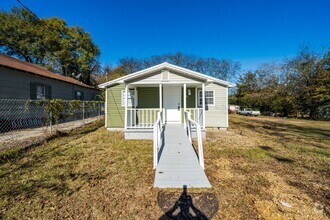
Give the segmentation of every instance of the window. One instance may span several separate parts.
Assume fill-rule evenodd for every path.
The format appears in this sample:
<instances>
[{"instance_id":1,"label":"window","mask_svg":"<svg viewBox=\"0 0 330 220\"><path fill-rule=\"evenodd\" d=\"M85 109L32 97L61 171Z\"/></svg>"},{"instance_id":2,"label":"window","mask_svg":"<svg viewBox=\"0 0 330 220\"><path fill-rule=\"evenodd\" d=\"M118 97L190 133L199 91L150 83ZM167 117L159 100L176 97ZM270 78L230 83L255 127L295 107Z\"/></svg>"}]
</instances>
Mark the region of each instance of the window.
<instances>
[{"instance_id":1,"label":"window","mask_svg":"<svg viewBox=\"0 0 330 220\"><path fill-rule=\"evenodd\" d=\"M94 100L99 101L100 99L99 95L95 93L92 93L92 100Z\"/></svg>"},{"instance_id":2,"label":"window","mask_svg":"<svg viewBox=\"0 0 330 220\"><path fill-rule=\"evenodd\" d=\"M214 91L212 91L206 90L205 93L205 104L208 106L214 106ZM202 90L198 90L198 106L201 107L202 107Z\"/></svg>"},{"instance_id":3,"label":"window","mask_svg":"<svg viewBox=\"0 0 330 220\"><path fill-rule=\"evenodd\" d=\"M36 95L37 95L36 99L45 99L46 97L46 85L42 85L40 84L36 86Z\"/></svg>"},{"instance_id":4,"label":"window","mask_svg":"<svg viewBox=\"0 0 330 220\"><path fill-rule=\"evenodd\" d=\"M128 107L132 107L132 103L135 105L133 106L137 106L137 94L133 94L135 93L135 90L129 90L128 93ZM124 108L126 100L125 94L125 90L122 90L121 93L121 104Z\"/></svg>"},{"instance_id":5,"label":"window","mask_svg":"<svg viewBox=\"0 0 330 220\"><path fill-rule=\"evenodd\" d=\"M51 86L44 84L35 82L31 82L30 85L30 99L51 99Z\"/></svg>"},{"instance_id":6,"label":"window","mask_svg":"<svg viewBox=\"0 0 330 220\"><path fill-rule=\"evenodd\" d=\"M74 99L79 100L84 100L84 93L81 91L77 90L76 92L75 90Z\"/></svg>"}]
</instances>

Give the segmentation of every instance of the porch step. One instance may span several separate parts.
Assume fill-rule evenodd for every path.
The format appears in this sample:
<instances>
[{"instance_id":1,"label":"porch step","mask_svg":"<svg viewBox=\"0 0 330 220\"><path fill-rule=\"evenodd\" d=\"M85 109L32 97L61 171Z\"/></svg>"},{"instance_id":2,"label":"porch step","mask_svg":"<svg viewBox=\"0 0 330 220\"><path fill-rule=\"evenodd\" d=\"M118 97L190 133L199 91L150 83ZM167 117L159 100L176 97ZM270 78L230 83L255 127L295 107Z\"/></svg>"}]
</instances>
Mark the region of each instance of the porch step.
<instances>
[{"instance_id":1,"label":"porch step","mask_svg":"<svg viewBox=\"0 0 330 220\"><path fill-rule=\"evenodd\" d=\"M159 153L159 162L157 166L156 171L154 186L160 188L183 188L184 185L190 188L210 188L211 186L202 167L200 165L196 153L193 148L188 138L185 130L182 124L166 124L164 132L164 144Z\"/></svg>"}]
</instances>

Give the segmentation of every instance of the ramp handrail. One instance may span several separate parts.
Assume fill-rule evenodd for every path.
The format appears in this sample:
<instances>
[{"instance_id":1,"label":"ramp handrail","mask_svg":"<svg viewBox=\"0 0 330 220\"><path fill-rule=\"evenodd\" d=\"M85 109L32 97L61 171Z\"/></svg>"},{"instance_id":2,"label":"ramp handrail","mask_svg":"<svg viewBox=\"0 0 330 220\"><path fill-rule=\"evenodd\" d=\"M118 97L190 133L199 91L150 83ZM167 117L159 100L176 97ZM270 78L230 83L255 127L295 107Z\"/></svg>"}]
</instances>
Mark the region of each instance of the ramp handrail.
<instances>
[{"instance_id":1,"label":"ramp handrail","mask_svg":"<svg viewBox=\"0 0 330 220\"><path fill-rule=\"evenodd\" d=\"M187 135L191 143L192 143L192 128L195 128L197 141L198 147L198 157L200 165L204 170L204 158L203 153L202 138L201 125L193 120L191 118L191 113L185 111L184 114L184 125L187 131Z\"/></svg>"},{"instance_id":2,"label":"ramp handrail","mask_svg":"<svg viewBox=\"0 0 330 220\"><path fill-rule=\"evenodd\" d=\"M158 114L157 119L153 125L153 154L154 152L153 159L153 167L155 170L158 164L158 155L161 145L163 141L162 142L163 125L162 112L161 110Z\"/></svg>"}]
</instances>

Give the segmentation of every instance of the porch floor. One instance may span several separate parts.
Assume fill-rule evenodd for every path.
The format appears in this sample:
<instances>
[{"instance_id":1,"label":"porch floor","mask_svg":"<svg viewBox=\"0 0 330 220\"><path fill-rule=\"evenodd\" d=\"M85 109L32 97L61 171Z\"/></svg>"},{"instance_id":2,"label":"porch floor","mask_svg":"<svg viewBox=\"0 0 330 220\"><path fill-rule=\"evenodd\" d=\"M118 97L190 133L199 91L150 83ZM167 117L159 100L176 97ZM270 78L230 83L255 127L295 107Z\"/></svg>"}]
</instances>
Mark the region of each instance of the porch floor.
<instances>
[{"instance_id":1,"label":"porch floor","mask_svg":"<svg viewBox=\"0 0 330 220\"><path fill-rule=\"evenodd\" d=\"M195 151L187 136L186 132L182 124L166 124L164 132L164 143L159 153L159 162L157 166L156 171L154 186L160 188L183 188L184 185L190 188L210 188L211 186L203 169L200 165Z\"/></svg>"}]
</instances>

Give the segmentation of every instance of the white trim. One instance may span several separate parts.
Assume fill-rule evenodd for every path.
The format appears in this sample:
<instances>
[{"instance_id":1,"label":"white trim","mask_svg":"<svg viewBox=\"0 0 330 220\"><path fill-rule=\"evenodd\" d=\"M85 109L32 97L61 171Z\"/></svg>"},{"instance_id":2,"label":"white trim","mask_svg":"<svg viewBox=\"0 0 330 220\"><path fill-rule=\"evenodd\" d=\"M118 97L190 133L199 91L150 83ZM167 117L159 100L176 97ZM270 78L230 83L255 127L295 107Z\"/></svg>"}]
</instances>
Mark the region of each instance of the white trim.
<instances>
[{"instance_id":1,"label":"white trim","mask_svg":"<svg viewBox=\"0 0 330 220\"><path fill-rule=\"evenodd\" d=\"M205 85L206 84L202 83L202 99L203 113L203 127L205 130L206 125L205 124L206 119L205 121L205 114L206 116L205 111L206 113L205 106Z\"/></svg>"},{"instance_id":2,"label":"white trim","mask_svg":"<svg viewBox=\"0 0 330 220\"><path fill-rule=\"evenodd\" d=\"M130 98L130 102L131 104L128 103L128 107L133 107L138 105L138 99L137 101L138 92L135 87L133 91L133 89L128 89L128 93ZM125 107L126 98L125 91L126 90L121 90L121 106L124 107ZM132 93L134 90L134 96ZM125 100L122 99L125 97ZM132 98L133 96L133 100Z\"/></svg>"},{"instance_id":3,"label":"white trim","mask_svg":"<svg viewBox=\"0 0 330 220\"><path fill-rule=\"evenodd\" d=\"M198 102L197 104L198 99L197 94L198 96L197 90L198 92L198 87L195 87L195 108L198 108Z\"/></svg>"},{"instance_id":4,"label":"white trim","mask_svg":"<svg viewBox=\"0 0 330 220\"><path fill-rule=\"evenodd\" d=\"M123 131L126 129L122 128L110 128L112 127L106 129L109 131Z\"/></svg>"},{"instance_id":5,"label":"white trim","mask_svg":"<svg viewBox=\"0 0 330 220\"><path fill-rule=\"evenodd\" d=\"M229 125L228 113L229 115L228 110L228 88L226 88L226 101L225 105L226 111L225 109L226 113L225 111L226 117L226 125L228 129Z\"/></svg>"},{"instance_id":6,"label":"white trim","mask_svg":"<svg viewBox=\"0 0 330 220\"><path fill-rule=\"evenodd\" d=\"M163 102L162 97L162 84L159 84L159 108L161 112L162 110L163 103L161 102Z\"/></svg>"},{"instance_id":7,"label":"white trim","mask_svg":"<svg viewBox=\"0 0 330 220\"><path fill-rule=\"evenodd\" d=\"M125 98L126 96L125 105L125 121L124 128L127 129L127 120L128 122L127 116L128 118L127 114L128 100L128 86L129 85L125 84Z\"/></svg>"},{"instance_id":8,"label":"white trim","mask_svg":"<svg viewBox=\"0 0 330 220\"><path fill-rule=\"evenodd\" d=\"M204 80L208 83L218 83L225 86L229 87L233 87L235 85L226 81L222 80L194 71L164 62L164 63L145 69L119 78L99 85L98 87L100 88L104 88L110 86L114 84L123 83L128 80L147 74L149 74L163 69L170 70L191 76L192 77L198 78Z\"/></svg>"},{"instance_id":9,"label":"white trim","mask_svg":"<svg viewBox=\"0 0 330 220\"><path fill-rule=\"evenodd\" d=\"M215 90L205 90L205 94L207 92L213 92L213 104L206 104L209 106L215 106L215 103L216 99ZM199 92L203 91L200 89L198 89L197 96L197 107L199 108L203 107L199 105L199 104L200 98L199 100L200 96L199 98ZM207 98L206 96L205 98Z\"/></svg>"},{"instance_id":10,"label":"white trim","mask_svg":"<svg viewBox=\"0 0 330 220\"><path fill-rule=\"evenodd\" d=\"M164 114L162 110L163 110L163 94L162 89L163 91L162 84L159 84L159 108L162 115L161 114L162 121L163 119L163 114ZM163 124L163 121L162 122Z\"/></svg>"},{"instance_id":11,"label":"white trim","mask_svg":"<svg viewBox=\"0 0 330 220\"><path fill-rule=\"evenodd\" d=\"M138 91L136 90L134 90L134 106L137 107L138 105Z\"/></svg>"},{"instance_id":12,"label":"white trim","mask_svg":"<svg viewBox=\"0 0 330 220\"><path fill-rule=\"evenodd\" d=\"M176 84L180 85L183 85L185 83L191 85L198 85L201 83L199 82L189 82L177 81L165 82L159 81L155 81L153 82L133 82L129 84L132 85L156 85L158 84L169 85L173 84L178 85ZM207 85L209 84L208 82Z\"/></svg>"},{"instance_id":13,"label":"white trim","mask_svg":"<svg viewBox=\"0 0 330 220\"><path fill-rule=\"evenodd\" d=\"M134 102L134 106L137 107L138 105L138 92L136 88L135 87L134 94L134 100L133 98Z\"/></svg>"},{"instance_id":14,"label":"white trim","mask_svg":"<svg viewBox=\"0 0 330 220\"><path fill-rule=\"evenodd\" d=\"M105 91L105 110L104 108L105 114L105 127L107 127L108 126L107 121L107 98L108 88L106 88Z\"/></svg>"},{"instance_id":15,"label":"white trim","mask_svg":"<svg viewBox=\"0 0 330 220\"><path fill-rule=\"evenodd\" d=\"M187 96L186 92L187 88L185 83L183 87L184 91L183 94L184 98L183 96L184 107L184 111L186 111L186 102Z\"/></svg>"}]
</instances>

